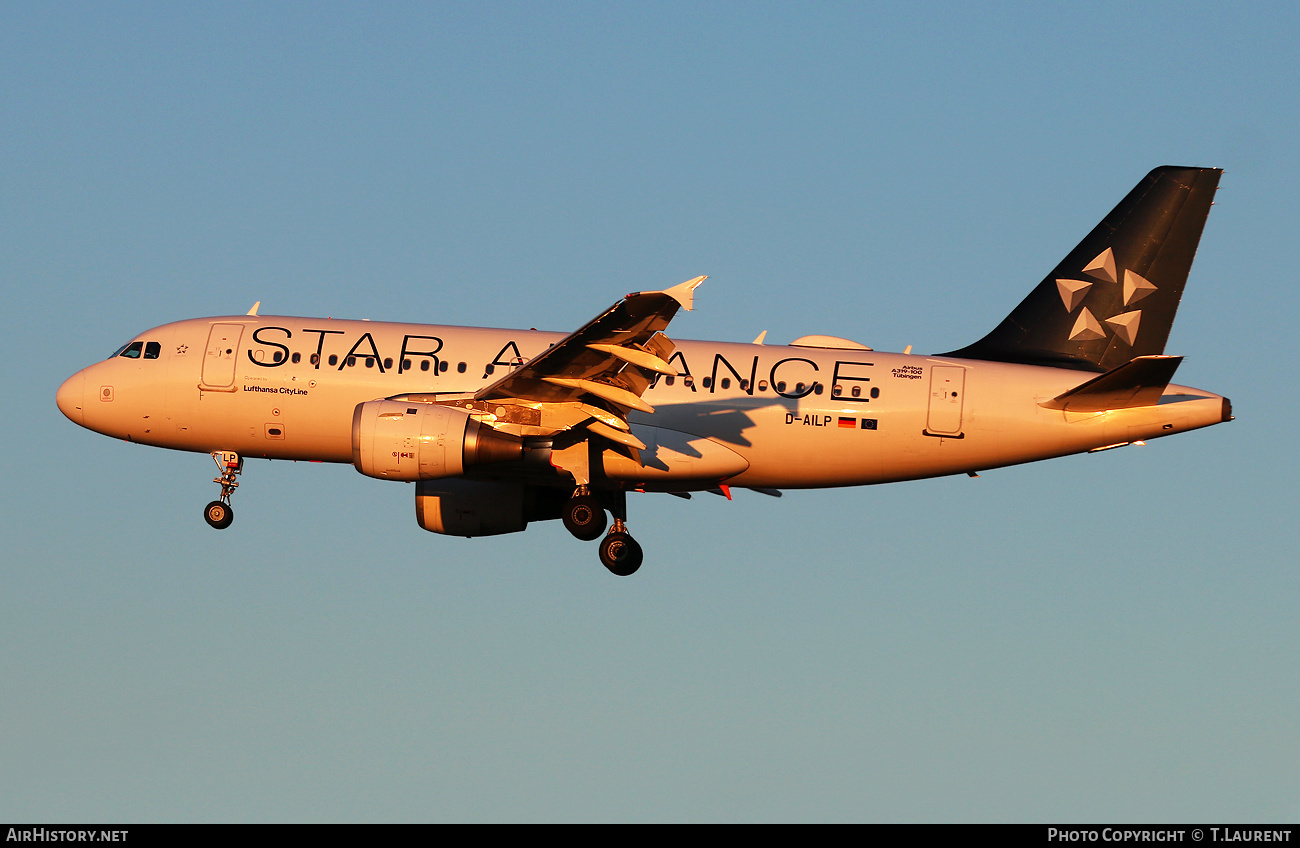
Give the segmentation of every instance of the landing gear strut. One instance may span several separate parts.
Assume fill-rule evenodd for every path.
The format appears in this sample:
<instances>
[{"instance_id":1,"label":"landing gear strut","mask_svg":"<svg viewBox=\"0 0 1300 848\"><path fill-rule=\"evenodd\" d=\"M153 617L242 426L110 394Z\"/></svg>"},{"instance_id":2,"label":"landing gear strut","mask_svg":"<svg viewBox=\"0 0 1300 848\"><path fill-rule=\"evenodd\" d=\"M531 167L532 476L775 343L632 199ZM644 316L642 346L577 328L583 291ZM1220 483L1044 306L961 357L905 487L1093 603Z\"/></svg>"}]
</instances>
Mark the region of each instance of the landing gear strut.
<instances>
[{"instance_id":1,"label":"landing gear strut","mask_svg":"<svg viewBox=\"0 0 1300 848\"><path fill-rule=\"evenodd\" d=\"M204 508L204 517L207 523L215 529L226 529L233 521L233 511L230 505L231 495L238 486L237 477L242 471L243 458L233 451L213 451L211 455L222 473L212 481L221 485L221 493L219 499L211 502Z\"/></svg>"},{"instance_id":2,"label":"landing gear strut","mask_svg":"<svg viewBox=\"0 0 1300 848\"><path fill-rule=\"evenodd\" d=\"M610 572L618 576L628 576L636 572L643 562L643 552L641 547L626 530L626 493L622 491L613 493L610 505L610 510L614 518L614 523L609 532L600 543L599 552L601 561Z\"/></svg>"},{"instance_id":3,"label":"landing gear strut","mask_svg":"<svg viewBox=\"0 0 1300 848\"><path fill-rule=\"evenodd\" d=\"M596 497L592 495L587 486L580 486L564 506L561 517L564 525L573 536L583 541L591 541L600 537L606 528L605 510Z\"/></svg>"}]
</instances>

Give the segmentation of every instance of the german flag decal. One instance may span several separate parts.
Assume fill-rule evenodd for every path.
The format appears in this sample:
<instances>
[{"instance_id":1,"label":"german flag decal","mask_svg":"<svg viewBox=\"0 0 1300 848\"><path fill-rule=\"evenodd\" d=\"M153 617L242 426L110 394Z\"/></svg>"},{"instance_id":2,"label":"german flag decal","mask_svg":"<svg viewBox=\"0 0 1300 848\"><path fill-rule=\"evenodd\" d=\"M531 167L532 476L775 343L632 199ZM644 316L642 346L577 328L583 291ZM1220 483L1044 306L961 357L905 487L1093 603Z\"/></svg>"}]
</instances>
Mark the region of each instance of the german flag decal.
<instances>
[{"instance_id":1,"label":"german flag decal","mask_svg":"<svg viewBox=\"0 0 1300 848\"><path fill-rule=\"evenodd\" d=\"M857 419L850 417L838 417L838 427L846 429L857 429Z\"/></svg>"}]
</instances>

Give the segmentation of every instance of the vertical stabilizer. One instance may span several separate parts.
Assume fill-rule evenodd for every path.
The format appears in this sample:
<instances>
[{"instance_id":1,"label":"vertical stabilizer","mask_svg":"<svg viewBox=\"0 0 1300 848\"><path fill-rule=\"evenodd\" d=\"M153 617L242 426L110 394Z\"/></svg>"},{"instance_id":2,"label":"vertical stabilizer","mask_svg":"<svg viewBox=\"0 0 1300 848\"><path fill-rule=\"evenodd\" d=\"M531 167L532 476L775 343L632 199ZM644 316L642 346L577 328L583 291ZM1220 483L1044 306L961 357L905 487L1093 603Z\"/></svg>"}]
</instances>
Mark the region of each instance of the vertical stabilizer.
<instances>
[{"instance_id":1,"label":"vertical stabilizer","mask_svg":"<svg viewBox=\"0 0 1300 848\"><path fill-rule=\"evenodd\" d=\"M1107 371L1139 356L1162 355L1222 170L1218 169L1163 166L1151 171L1037 287L994 330L978 342L944 356L1014 362Z\"/></svg>"}]
</instances>

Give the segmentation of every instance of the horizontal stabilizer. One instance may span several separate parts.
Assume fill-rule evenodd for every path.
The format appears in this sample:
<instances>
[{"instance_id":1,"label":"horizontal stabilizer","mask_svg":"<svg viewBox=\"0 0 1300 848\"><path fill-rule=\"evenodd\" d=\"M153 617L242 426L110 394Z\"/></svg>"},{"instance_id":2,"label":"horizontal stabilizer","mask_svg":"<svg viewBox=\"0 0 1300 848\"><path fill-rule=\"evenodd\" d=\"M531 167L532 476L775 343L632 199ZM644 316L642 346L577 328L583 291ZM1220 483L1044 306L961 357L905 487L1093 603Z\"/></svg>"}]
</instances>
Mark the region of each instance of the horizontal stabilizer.
<instances>
[{"instance_id":1,"label":"horizontal stabilizer","mask_svg":"<svg viewBox=\"0 0 1300 848\"><path fill-rule=\"evenodd\" d=\"M1179 356L1150 355L1138 357L1039 405L1049 409L1060 409L1072 412L1094 412L1156 405L1183 358Z\"/></svg>"}]
</instances>

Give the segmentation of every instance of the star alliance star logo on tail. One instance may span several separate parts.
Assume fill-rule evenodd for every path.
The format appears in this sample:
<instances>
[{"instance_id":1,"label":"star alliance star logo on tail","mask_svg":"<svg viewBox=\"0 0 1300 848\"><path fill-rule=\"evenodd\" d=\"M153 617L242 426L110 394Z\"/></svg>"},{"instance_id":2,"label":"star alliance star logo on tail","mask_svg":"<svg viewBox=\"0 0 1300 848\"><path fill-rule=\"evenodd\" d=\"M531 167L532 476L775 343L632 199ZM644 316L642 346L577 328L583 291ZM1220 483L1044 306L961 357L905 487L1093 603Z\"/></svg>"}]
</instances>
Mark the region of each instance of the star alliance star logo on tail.
<instances>
[{"instance_id":1,"label":"star alliance star logo on tail","mask_svg":"<svg viewBox=\"0 0 1300 848\"><path fill-rule=\"evenodd\" d=\"M1120 279L1112 248L1106 248L1082 269L1084 274L1103 284L1119 284ZM1098 320L1088 308L1083 307L1070 332L1069 340L1080 342L1105 339L1106 331L1103 322ZM1128 310L1103 319L1120 339L1130 346L1134 345L1140 324L1141 310ZM1095 283L1089 280L1075 279L1056 279L1057 288L1067 312L1072 313L1082 302ZM1123 306L1128 307L1155 292L1157 287L1139 274L1123 268Z\"/></svg>"}]
</instances>

